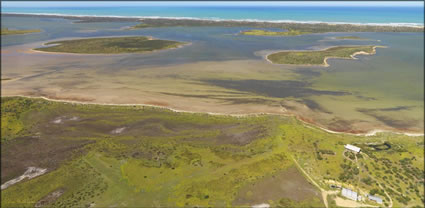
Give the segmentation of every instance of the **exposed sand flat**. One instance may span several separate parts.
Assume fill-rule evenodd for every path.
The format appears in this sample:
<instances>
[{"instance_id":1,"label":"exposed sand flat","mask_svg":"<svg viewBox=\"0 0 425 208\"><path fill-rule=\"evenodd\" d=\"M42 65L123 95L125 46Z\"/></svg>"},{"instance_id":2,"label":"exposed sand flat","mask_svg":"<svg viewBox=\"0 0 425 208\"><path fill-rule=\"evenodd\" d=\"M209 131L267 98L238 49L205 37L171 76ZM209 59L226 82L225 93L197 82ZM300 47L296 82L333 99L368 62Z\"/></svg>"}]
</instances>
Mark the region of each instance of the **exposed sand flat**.
<instances>
[{"instance_id":1,"label":"exposed sand flat","mask_svg":"<svg viewBox=\"0 0 425 208\"><path fill-rule=\"evenodd\" d=\"M28 167L27 171L22 175L14 179L8 181L1 185L1 190L5 189L12 185L13 185L27 178L27 179L31 179L35 177L39 176L47 172L47 169L45 169L34 167Z\"/></svg>"}]
</instances>

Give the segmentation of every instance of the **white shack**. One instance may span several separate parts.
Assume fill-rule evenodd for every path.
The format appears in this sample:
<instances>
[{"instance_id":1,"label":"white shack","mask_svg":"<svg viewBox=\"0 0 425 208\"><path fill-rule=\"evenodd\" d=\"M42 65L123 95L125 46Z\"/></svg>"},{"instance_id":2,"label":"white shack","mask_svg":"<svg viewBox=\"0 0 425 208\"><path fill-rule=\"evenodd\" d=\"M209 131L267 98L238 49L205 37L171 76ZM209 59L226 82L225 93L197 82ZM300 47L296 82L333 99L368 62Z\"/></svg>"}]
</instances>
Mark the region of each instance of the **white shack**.
<instances>
[{"instance_id":1,"label":"white shack","mask_svg":"<svg viewBox=\"0 0 425 208\"><path fill-rule=\"evenodd\" d=\"M344 147L349 150L354 152L359 153L361 149L360 148L350 144L346 144Z\"/></svg>"},{"instance_id":2,"label":"white shack","mask_svg":"<svg viewBox=\"0 0 425 208\"><path fill-rule=\"evenodd\" d=\"M384 203L383 202L383 200L379 197L371 195L368 195L368 197L369 199L374 201L380 204Z\"/></svg>"},{"instance_id":3,"label":"white shack","mask_svg":"<svg viewBox=\"0 0 425 208\"><path fill-rule=\"evenodd\" d=\"M343 196L352 200L356 201L358 200L358 196L357 192L355 192L349 189L343 188L342 188L341 192L342 196Z\"/></svg>"}]
</instances>

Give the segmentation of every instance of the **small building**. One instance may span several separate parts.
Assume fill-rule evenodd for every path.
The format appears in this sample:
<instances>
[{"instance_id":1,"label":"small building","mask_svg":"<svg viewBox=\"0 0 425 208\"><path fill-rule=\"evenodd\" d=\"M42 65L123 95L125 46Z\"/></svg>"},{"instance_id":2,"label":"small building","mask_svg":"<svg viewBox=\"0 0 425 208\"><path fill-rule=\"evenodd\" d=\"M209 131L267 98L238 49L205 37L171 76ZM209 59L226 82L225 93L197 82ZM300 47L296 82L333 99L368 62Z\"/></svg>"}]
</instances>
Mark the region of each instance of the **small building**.
<instances>
[{"instance_id":1,"label":"small building","mask_svg":"<svg viewBox=\"0 0 425 208\"><path fill-rule=\"evenodd\" d=\"M383 200L379 197L371 195L368 195L368 197L369 199L378 203L381 204L383 203Z\"/></svg>"},{"instance_id":2,"label":"small building","mask_svg":"<svg viewBox=\"0 0 425 208\"><path fill-rule=\"evenodd\" d=\"M341 194L343 194L341 195L352 200L356 201L358 200L358 196L357 192L355 192L350 189L342 188Z\"/></svg>"},{"instance_id":3,"label":"small building","mask_svg":"<svg viewBox=\"0 0 425 208\"><path fill-rule=\"evenodd\" d=\"M361 149L360 148L350 144L346 144L344 147L349 150L354 152L359 153Z\"/></svg>"}]
</instances>

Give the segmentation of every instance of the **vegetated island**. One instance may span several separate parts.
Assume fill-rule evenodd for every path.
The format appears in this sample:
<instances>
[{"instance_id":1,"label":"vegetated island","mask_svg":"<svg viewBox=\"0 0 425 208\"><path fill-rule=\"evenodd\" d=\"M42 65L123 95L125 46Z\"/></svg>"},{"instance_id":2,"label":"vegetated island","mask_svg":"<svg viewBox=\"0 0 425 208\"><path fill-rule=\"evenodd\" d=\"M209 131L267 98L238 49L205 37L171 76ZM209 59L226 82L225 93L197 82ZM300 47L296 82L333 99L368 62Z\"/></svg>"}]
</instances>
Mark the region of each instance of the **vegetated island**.
<instances>
[{"instance_id":1,"label":"vegetated island","mask_svg":"<svg viewBox=\"0 0 425 208\"><path fill-rule=\"evenodd\" d=\"M34 50L38 51L49 52L71 53L86 54L108 54L131 53L141 53L150 52L167 49L177 48L188 43L168 40L151 39L150 37L138 36L136 37L119 37L97 38L80 39L49 42L44 45L54 45L50 47L35 48Z\"/></svg>"},{"instance_id":2,"label":"vegetated island","mask_svg":"<svg viewBox=\"0 0 425 208\"><path fill-rule=\"evenodd\" d=\"M25 34L41 32L42 31L38 29L26 30L10 30L7 28L2 28L1 31L1 35L14 35Z\"/></svg>"},{"instance_id":3,"label":"vegetated island","mask_svg":"<svg viewBox=\"0 0 425 208\"><path fill-rule=\"evenodd\" d=\"M340 37L335 37L335 39L344 40L371 40L369 39L356 36L338 36Z\"/></svg>"},{"instance_id":4,"label":"vegetated island","mask_svg":"<svg viewBox=\"0 0 425 208\"><path fill-rule=\"evenodd\" d=\"M326 63L327 58L332 58L355 59L354 56L358 54L363 54L368 55L375 54L377 47L384 47L382 46L336 46L338 47L333 47L322 50L312 51L283 51L271 54L266 57L269 62L276 64L282 64L305 65L321 65L328 66L327 61Z\"/></svg>"},{"instance_id":5,"label":"vegetated island","mask_svg":"<svg viewBox=\"0 0 425 208\"><path fill-rule=\"evenodd\" d=\"M258 30L257 30L246 30L248 31L243 31L239 33L243 35L263 36L296 36L305 34L309 34L312 32L304 32L297 30L279 31Z\"/></svg>"}]
</instances>

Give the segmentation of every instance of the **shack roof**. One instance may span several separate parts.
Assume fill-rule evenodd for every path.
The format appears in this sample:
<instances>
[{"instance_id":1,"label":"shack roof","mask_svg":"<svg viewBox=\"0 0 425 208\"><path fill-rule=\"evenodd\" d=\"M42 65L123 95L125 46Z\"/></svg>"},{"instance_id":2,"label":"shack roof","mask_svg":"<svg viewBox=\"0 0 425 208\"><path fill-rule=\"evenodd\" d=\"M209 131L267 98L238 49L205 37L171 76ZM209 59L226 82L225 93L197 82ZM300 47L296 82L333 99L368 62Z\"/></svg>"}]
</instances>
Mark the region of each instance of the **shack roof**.
<instances>
[{"instance_id":1,"label":"shack roof","mask_svg":"<svg viewBox=\"0 0 425 208\"><path fill-rule=\"evenodd\" d=\"M361 149L360 148L350 144L347 144L344 146L345 148L358 153L358 151L359 153Z\"/></svg>"},{"instance_id":2,"label":"shack roof","mask_svg":"<svg viewBox=\"0 0 425 208\"><path fill-rule=\"evenodd\" d=\"M356 201L358 200L358 196L357 192L355 192L350 189L342 188L341 194L346 197L352 200Z\"/></svg>"},{"instance_id":3,"label":"shack roof","mask_svg":"<svg viewBox=\"0 0 425 208\"><path fill-rule=\"evenodd\" d=\"M368 195L368 197L369 199L377 202L378 203L382 204L383 200L379 197L378 196Z\"/></svg>"}]
</instances>

